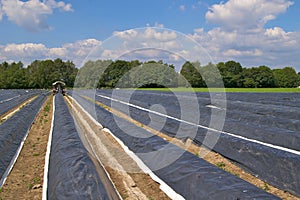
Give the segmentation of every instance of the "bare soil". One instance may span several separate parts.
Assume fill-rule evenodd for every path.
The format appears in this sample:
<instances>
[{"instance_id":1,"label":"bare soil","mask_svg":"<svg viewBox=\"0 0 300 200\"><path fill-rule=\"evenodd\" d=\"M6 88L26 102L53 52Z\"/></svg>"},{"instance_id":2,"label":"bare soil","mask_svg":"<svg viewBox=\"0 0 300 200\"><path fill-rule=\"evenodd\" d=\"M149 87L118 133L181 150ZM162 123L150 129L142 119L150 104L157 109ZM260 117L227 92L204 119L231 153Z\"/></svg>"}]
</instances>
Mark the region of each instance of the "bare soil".
<instances>
[{"instance_id":1,"label":"bare soil","mask_svg":"<svg viewBox=\"0 0 300 200\"><path fill-rule=\"evenodd\" d=\"M49 96L40 111L31 127L30 131L19 156L14 166L7 179L0 192L0 199L7 200L24 199L28 199L32 200L37 199L42 199L42 191L43 177L45 158L46 149L47 145L48 137L50 131L52 116L52 96Z\"/></svg>"}]
</instances>

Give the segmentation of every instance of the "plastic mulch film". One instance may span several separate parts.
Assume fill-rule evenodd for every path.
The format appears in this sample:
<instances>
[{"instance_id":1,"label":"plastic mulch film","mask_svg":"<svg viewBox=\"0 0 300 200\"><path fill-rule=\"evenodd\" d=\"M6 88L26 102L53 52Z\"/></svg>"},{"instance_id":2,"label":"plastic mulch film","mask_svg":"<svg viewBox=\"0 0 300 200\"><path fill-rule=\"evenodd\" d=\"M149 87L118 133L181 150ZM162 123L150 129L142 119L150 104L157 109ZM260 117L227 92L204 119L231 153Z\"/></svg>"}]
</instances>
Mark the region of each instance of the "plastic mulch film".
<instances>
[{"instance_id":1,"label":"plastic mulch film","mask_svg":"<svg viewBox=\"0 0 300 200\"><path fill-rule=\"evenodd\" d=\"M88 152L84 147L77 132L75 124L66 103L60 93L55 96L55 109L51 149L49 161L47 195L47 199L79 199L77 200L86 199L120 199L109 181L106 181L107 177L100 176L98 172L103 170L97 162L91 158Z\"/></svg>"},{"instance_id":2,"label":"plastic mulch film","mask_svg":"<svg viewBox=\"0 0 300 200\"><path fill-rule=\"evenodd\" d=\"M116 136L148 166L153 172L178 193L187 199L278 199L278 198L252 185L241 179L222 170L200 158L170 143L159 137L148 132L142 128L135 125L123 119L113 115L99 106L95 106L98 120L103 126L108 128ZM76 99L87 111L93 107L92 103L87 101L79 96L75 96ZM136 138L134 135L140 136ZM117 119L118 124L115 123Z\"/></svg>"},{"instance_id":3,"label":"plastic mulch film","mask_svg":"<svg viewBox=\"0 0 300 200\"><path fill-rule=\"evenodd\" d=\"M31 126L37 114L40 109L46 98L46 94L40 94L35 100L31 102L7 120L0 125L0 181L1 185L3 184L3 180L9 173L8 169L12 167L13 163L16 158L16 154L21 144L25 137L28 133Z\"/></svg>"}]
</instances>

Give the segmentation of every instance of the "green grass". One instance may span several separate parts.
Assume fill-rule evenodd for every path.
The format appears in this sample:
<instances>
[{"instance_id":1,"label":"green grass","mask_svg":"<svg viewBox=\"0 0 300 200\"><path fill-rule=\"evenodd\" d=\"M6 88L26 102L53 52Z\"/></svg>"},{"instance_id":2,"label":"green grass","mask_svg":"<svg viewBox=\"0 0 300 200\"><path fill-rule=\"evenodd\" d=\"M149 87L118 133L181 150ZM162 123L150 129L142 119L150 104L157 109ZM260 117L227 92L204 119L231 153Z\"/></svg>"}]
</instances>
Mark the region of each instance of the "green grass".
<instances>
[{"instance_id":1,"label":"green grass","mask_svg":"<svg viewBox=\"0 0 300 200\"><path fill-rule=\"evenodd\" d=\"M30 190L32 189L34 185L31 183L29 183L27 187L29 191Z\"/></svg>"},{"instance_id":2,"label":"green grass","mask_svg":"<svg viewBox=\"0 0 300 200\"><path fill-rule=\"evenodd\" d=\"M224 170L226 166L227 165L223 162L219 162L215 165L218 167Z\"/></svg>"},{"instance_id":3,"label":"green grass","mask_svg":"<svg viewBox=\"0 0 300 200\"><path fill-rule=\"evenodd\" d=\"M225 92L223 91L230 92L242 92L249 93L253 92L257 93L288 93L286 92L293 93L300 92L300 88L209 88L211 89L205 88L139 88L138 90L156 91L169 92L167 91L180 92Z\"/></svg>"},{"instance_id":4,"label":"green grass","mask_svg":"<svg viewBox=\"0 0 300 200\"><path fill-rule=\"evenodd\" d=\"M50 102L51 104L50 100L48 103L47 101L47 104L44 108L44 112L47 113L50 111Z\"/></svg>"},{"instance_id":5,"label":"green grass","mask_svg":"<svg viewBox=\"0 0 300 200\"><path fill-rule=\"evenodd\" d=\"M270 190L269 185L265 182L264 181L264 186L262 187L261 188L266 191Z\"/></svg>"}]
</instances>

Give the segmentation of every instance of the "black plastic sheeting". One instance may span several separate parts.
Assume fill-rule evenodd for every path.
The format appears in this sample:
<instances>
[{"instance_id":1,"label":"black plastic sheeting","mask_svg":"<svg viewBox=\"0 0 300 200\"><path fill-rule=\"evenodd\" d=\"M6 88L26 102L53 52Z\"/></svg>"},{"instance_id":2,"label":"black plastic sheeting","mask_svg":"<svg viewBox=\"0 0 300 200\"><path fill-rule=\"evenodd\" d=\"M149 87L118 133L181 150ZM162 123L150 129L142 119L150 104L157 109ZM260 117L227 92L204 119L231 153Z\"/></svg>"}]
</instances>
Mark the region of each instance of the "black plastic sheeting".
<instances>
[{"instance_id":1,"label":"black plastic sheeting","mask_svg":"<svg viewBox=\"0 0 300 200\"><path fill-rule=\"evenodd\" d=\"M226 117L223 131L237 134L245 137L280 146L300 151L299 142L300 144L300 120L299 116L300 110L300 93L277 93L273 94L251 93L227 93L226 106ZM181 119L180 106L176 96L183 96L187 102L189 98L189 93L178 93L175 95L171 93L135 91L130 99L130 103L149 109L151 105L160 104L166 109L167 115ZM199 124L208 127L211 119L212 112L210 111L213 109L206 106L211 104L211 100L207 93L197 93L198 102L200 111L200 119ZM150 118L147 112L142 113L140 110L136 111L134 108L130 108L131 117L137 120L143 116L142 119L146 124L150 122ZM124 101L123 97L126 91L119 91L114 93L116 95L113 97ZM107 99L99 98L97 95L96 98L105 104L110 106L111 102ZM111 91L108 90L104 91L98 91L98 93L109 96L111 96ZM193 119L194 112L190 110L188 118ZM123 109L128 106L121 105L118 109ZM218 102L215 102L215 106L219 107ZM216 115L218 115L218 110L215 108ZM223 101L223 99L219 99L219 101ZM137 111L138 115L135 115Z\"/></svg>"},{"instance_id":2,"label":"black plastic sheeting","mask_svg":"<svg viewBox=\"0 0 300 200\"><path fill-rule=\"evenodd\" d=\"M84 99L76 94L72 96L89 112L96 111L98 120L103 126L109 128L113 133L116 136L123 141L126 146L132 151L159 177L178 193L187 199L206 199L204 200L227 199L234 200L241 199L279 199L276 197L267 193L261 189L256 187L241 179L222 170L200 158L174 145L167 142L163 139L146 131L142 128L134 125L123 119L113 115L104 109ZM115 123L117 119L118 124Z\"/></svg>"},{"instance_id":3,"label":"black plastic sheeting","mask_svg":"<svg viewBox=\"0 0 300 200\"><path fill-rule=\"evenodd\" d=\"M55 97L55 109L51 151L49 164L48 179L47 198L52 200L55 199L70 199L74 200L76 199L80 200L85 199L119 199L110 182L105 180L104 176L100 177L98 172L101 171L99 164L100 163L94 164L96 161L91 158L88 152L83 145L76 129L75 123L65 102L61 94L57 94Z\"/></svg>"},{"instance_id":4,"label":"black plastic sheeting","mask_svg":"<svg viewBox=\"0 0 300 200\"><path fill-rule=\"evenodd\" d=\"M299 120L300 107L299 94L295 93L272 94L246 93L228 93L227 98L226 118L223 131L268 143L285 147L300 151L300 118ZM213 150L232 160L249 172L272 185L296 195L300 197L300 156L295 154L279 150L226 135L221 134ZM219 133L198 127L197 135L193 137L195 129L193 129L188 125L182 125L178 121L167 118L163 127L153 125L150 121L149 113L136 108L130 107L130 116L134 119L168 135L172 137L176 137L183 140L190 138L198 145L202 145L206 135L219 136ZM154 104L161 104L165 109L168 115L180 118L178 103L174 94L170 93L148 92L143 92L137 91L132 96L130 103L147 108ZM199 93L198 98L201 116L199 124L209 127L210 119L212 114L211 109L205 106L211 105L209 97L206 93ZM114 108L124 112L128 106L113 102ZM110 100L96 96L96 99L109 106L111 106ZM124 98L121 94L127 91L118 91L114 97L120 99ZM110 96L111 91L98 91L98 93ZM188 100L188 93L185 94ZM183 93L175 95L185 95ZM215 106L221 106L216 103ZM155 120L159 120L159 117Z\"/></svg>"},{"instance_id":5,"label":"black plastic sheeting","mask_svg":"<svg viewBox=\"0 0 300 200\"><path fill-rule=\"evenodd\" d=\"M16 97L36 90L32 90L16 89L0 89L0 103L6 101L8 99Z\"/></svg>"},{"instance_id":6,"label":"black plastic sheeting","mask_svg":"<svg viewBox=\"0 0 300 200\"><path fill-rule=\"evenodd\" d=\"M10 164L26 134L27 134L37 114L40 109L46 98L46 93L38 96L35 100L31 102L7 120L0 125L0 180L2 179L5 172Z\"/></svg>"},{"instance_id":7,"label":"black plastic sheeting","mask_svg":"<svg viewBox=\"0 0 300 200\"><path fill-rule=\"evenodd\" d=\"M14 108L21 104L32 97L40 94L45 93L45 91L39 90L0 90L0 116L4 114Z\"/></svg>"}]
</instances>

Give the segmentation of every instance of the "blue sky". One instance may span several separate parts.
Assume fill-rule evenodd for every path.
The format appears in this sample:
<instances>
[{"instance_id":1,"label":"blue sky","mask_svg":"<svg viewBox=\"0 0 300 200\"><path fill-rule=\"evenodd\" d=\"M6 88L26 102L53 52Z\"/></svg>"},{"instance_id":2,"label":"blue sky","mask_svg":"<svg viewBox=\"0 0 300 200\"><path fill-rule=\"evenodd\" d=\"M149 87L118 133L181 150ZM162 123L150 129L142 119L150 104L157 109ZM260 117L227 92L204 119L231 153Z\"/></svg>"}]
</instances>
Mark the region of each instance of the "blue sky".
<instances>
[{"instance_id":1,"label":"blue sky","mask_svg":"<svg viewBox=\"0 0 300 200\"><path fill-rule=\"evenodd\" d=\"M0 62L7 61L11 62L20 60L26 65L37 59L53 59L59 57L65 60L73 60L78 67L87 56L93 47L101 45L107 38L114 37L123 38L123 43L133 41L119 33L132 29L146 27L144 30L137 31L130 37L143 38L140 42L144 44L150 44L149 37L142 37L146 33L155 35L159 33L182 33L201 45L211 57L214 62L233 60L239 61L243 66L250 67L262 65L266 65L272 68L291 66L300 72L300 23L299 18L300 2L290 0L230 0L226 1L210 0L154 0L150 1L132 0L125 1L79 0L27 0L0 0ZM177 39L171 37L167 39L168 34L160 34L156 42L168 44L163 46L166 50L175 51L175 45L169 45ZM159 27L159 30L151 27ZM180 54L178 48L176 52Z\"/></svg>"}]
</instances>

